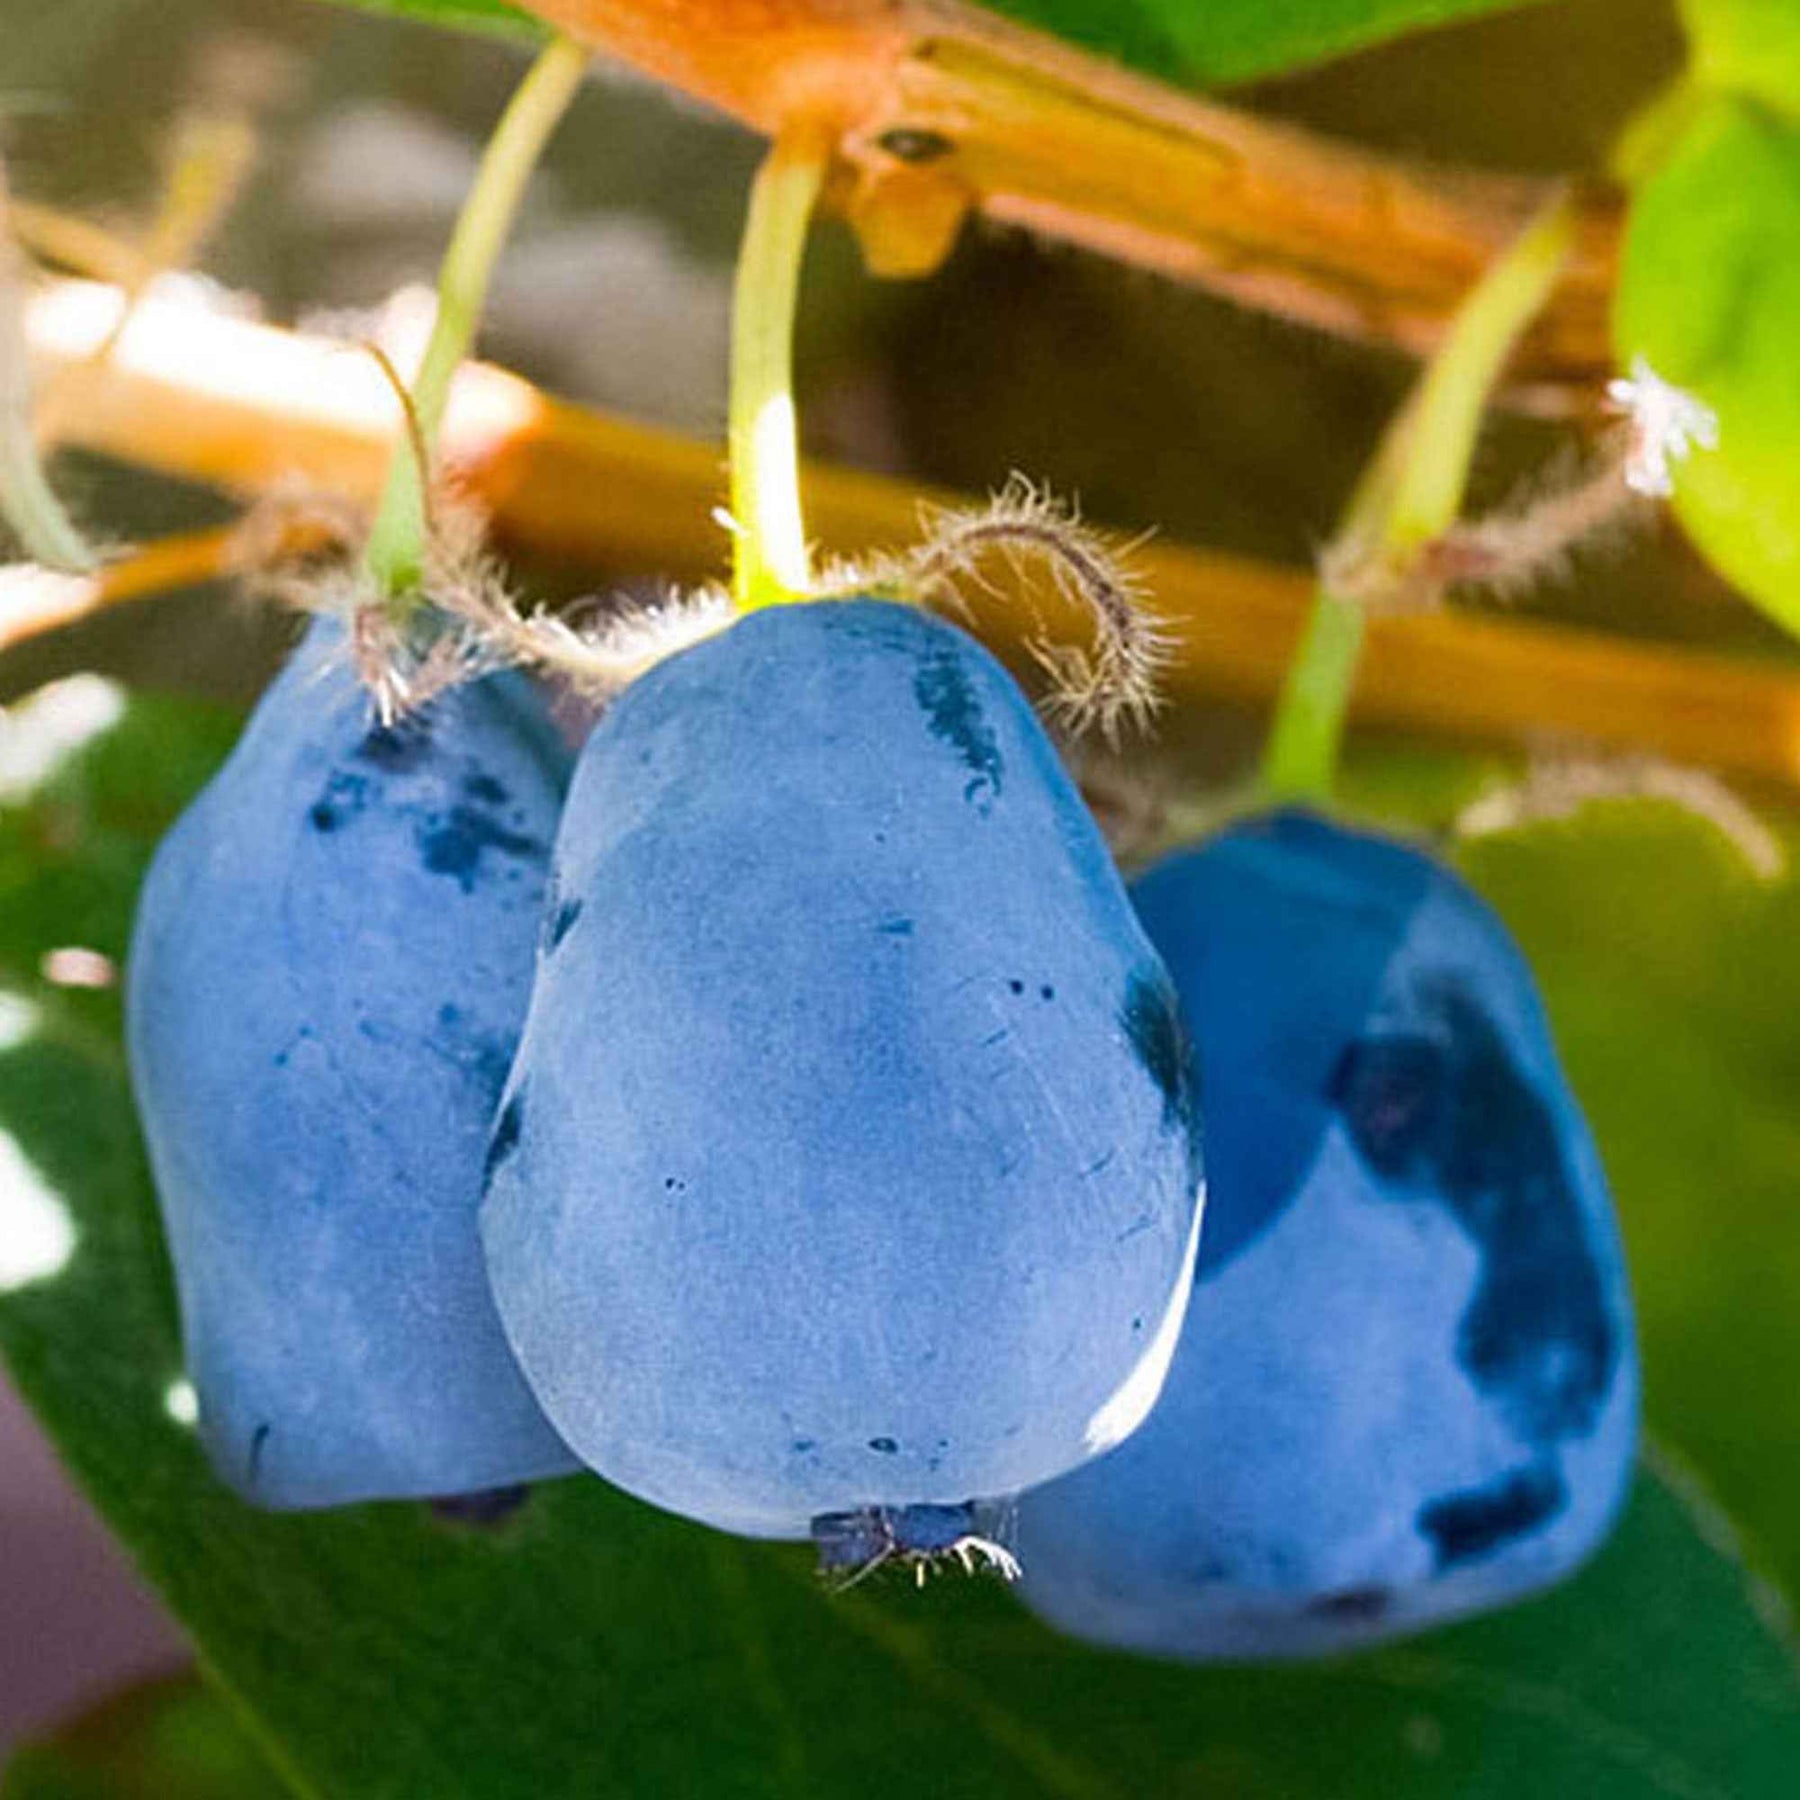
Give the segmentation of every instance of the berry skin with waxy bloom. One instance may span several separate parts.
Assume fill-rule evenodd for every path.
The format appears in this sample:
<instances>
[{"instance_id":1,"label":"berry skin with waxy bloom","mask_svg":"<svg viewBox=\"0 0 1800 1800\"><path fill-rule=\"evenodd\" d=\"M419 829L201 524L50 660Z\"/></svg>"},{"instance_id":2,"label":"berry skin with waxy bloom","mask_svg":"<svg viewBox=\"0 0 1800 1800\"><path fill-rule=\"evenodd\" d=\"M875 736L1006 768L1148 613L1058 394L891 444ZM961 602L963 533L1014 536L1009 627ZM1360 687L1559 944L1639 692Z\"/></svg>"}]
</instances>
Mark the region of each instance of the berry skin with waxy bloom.
<instances>
[{"instance_id":1,"label":"berry skin with waxy bloom","mask_svg":"<svg viewBox=\"0 0 1800 1800\"><path fill-rule=\"evenodd\" d=\"M494 1490L577 1467L539 1410L512 1359L487 1287L475 1220L487 1135L525 1013L546 868L570 761L533 689L517 675L490 676L441 695L415 716L383 729L342 656L339 626L316 623L258 707L227 763L159 847L139 903L129 969L128 1038L131 1066L172 1253L202 1437L220 1475L253 1503L283 1509Z\"/></svg>"},{"instance_id":2,"label":"berry skin with waxy bloom","mask_svg":"<svg viewBox=\"0 0 1800 1800\"><path fill-rule=\"evenodd\" d=\"M1197 1139L1173 987L1135 918L1097 830L1013 679L964 632L907 607L858 598L760 610L659 665L615 701L583 750L557 844L544 953L493 1147L483 1227L496 1300L532 1386L570 1445L610 1481L663 1507L745 1535L891 1544L909 1554L965 1535L948 1510L1070 1469L1129 1433L1155 1398L1179 1324L1196 1244Z\"/></svg>"},{"instance_id":3,"label":"berry skin with waxy bloom","mask_svg":"<svg viewBox=\"0 0 1800 1800\"><path fill-rule=\"evenodd\" d=\"M1639 1378L1622 1253L1601 1164L1557 1059L1529 971L1498 920L1458 878L1415 850L1295 811L1245 823L1153 867L1132 889L1141 918L1173 970L1190 1022L1207 1115L1208 1211L1193 1302L1163 1398L1142 1430L1112 1455L1020 1499L1015 1530L1027 1601L1051 1623L1088 1640L1199 1661L1299 1657L1337 1652L1505 1603L1568 1575L1606 1535L1630 1479Z\"/></svg>"}]
</instances>

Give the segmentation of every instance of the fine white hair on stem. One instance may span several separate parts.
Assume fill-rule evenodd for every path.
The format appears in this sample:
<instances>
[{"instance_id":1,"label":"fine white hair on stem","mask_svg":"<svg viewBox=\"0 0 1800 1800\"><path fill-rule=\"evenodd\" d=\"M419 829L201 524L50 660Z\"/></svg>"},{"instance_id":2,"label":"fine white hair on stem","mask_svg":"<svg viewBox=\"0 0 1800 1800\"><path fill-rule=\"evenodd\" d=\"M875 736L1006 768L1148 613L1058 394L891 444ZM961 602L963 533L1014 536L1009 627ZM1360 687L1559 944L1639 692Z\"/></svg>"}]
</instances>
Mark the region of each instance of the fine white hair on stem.
<instances>
[{"instance_id":1,"label":"fine white hair on stem","mask_svg":"<svg viewBox=\"0 0 1800 1800\"><path fill-rule=\"evenodd\" d=\"M541 610L525 616L511 610L490 639L504 646L510 660L556 676L585 698L604 703L667 657L723 630L737 615L725 588L714 585L690 592L671 592L657 601L625 603L581 625Z\"/></svg>"},{"instance_id":2,"label":"fine white hair on stem","mask_svg":"<svg viewBox=\"0 0 1800 1800\"><path fill-rule=\"evenodd\" d=\"M1320 558L1321 580L1337 598L1362 604L1373 614L1424 611L1439 605L1450 589L1512 600L1544 582L1566 579L1577 551L1615 548L1652 516L1652 503L1629 477L1634 441L1629 430L1609 433L1590 457L1570 451L1556 457L1503 506L1482 517L1459 522L1409 555L1397 558L1349 538L1331 544Z\"/></svg>"},{"instance_id":3,"label":"fine white hair on stem","mask_svg":"<svg viewBox=\"0 0 1800 1800\"><path fill-rule=\"evenodd\" d=\"M450 484L439 482L431 498L423 578L429 621L395 624L371 588L356 552L368 525L365 518L307 492L289 491L273 498L246 518L239 564L249 591L309 615L329 614L347 622L345 657L369 691L382 722L391 724L462 682L501 667L525 667L556 677L589 700L605 701L670 654L722 629L734 617L726 592L715 586L646 603L620 604L604 616L581 623L540 610L525 612L510 590L502 566L487 548L486 514ZM284 550L296 525L310 526L331 540L335 553L325 560L298 563Z\"/></svg>"},{"instance_id":4,"label":"fine white hair on stem","mask_svg":"<svg viewBox=\"0 0 1800 1800\"><path fill-rule=\"evenodd\" d=\"M470 666L521 666L556 677L590 701L605 702L666 657L724 628L735 616L726 590L712 585L687 594L671 591L656 601L621 603L580 623L542 609L523 612L508 588L499 564L485 549L485 520L469 505L446 505L441 497L437 504L438 521L427 546L426 590L437 613L452 621Z\"/></svg>"},{"instance_id":5,"label":"fine white hair on stem","mask_svg":"<svg viewBox=\"0 0 1800 1800\"><path fill-rule=\"evenodd\" d=\"M1585 461L1572 455L1555 460L1540 478L1495 513L1454 527L1426 558L1430 571L1442 585L1482 590L1503 599L1515 598L1539 583L1566 579L1577 551L1615 549L1652 517L1653 506L1629 479L1630 440L1626 433L1614 433L1601 443L1598 453Z\"/></svg>"},{"instance_id":6,"label":"fine white hair on stem","mask_svg":"<svg viewBox=\"0 0 1800 1800\"><path fill-rule=\"evenodd\" d=\"M435 625L391 621L357 561L340 559L321 567L251 571L254 586L300 611L334 613L350 622L350 659L389 723L456 684L495 667L526 666L559 679L586 698L604 702L668 656L723 630L737 615L728 592L716 584L649 602L621 603L580 623L540 610L523 612L486 544L486 519L478 508L440 482L433 490L422 585ZM1085 609L1095 624L1092 647L1053 643L1040 632L1027 646L1051 677L1046 709L1054 725L1075 735L1094 727L1115 744L1125 726L1143 727L1159 703L1156 681L1173 648L1114 547L1028 483L1017 478L982 510L931 516L926 541L914 549L837 566L819 583L818 600L871 589L919 604L966 605L959 582L994 590L981 565L992 554L1009 560L1023 579L1027 565L1046 566L1062 594Z\"/></svg>"},{"instance_id":7,"label":"fine white hair on stem","mask_svg":"<svg viewBox=\"0 0 1800 1800\"><path fill-rule=\"evenodd\" d=\"M498 568L484 550L485 520L455 494L444 493L435 503L427 554L426 586L435 606L441 595L456 595L448 629L425 632L393 618L383 598L374 592L357 553L367 529L367 518L338 501L299 488L274 493L240 525L235 563L249 593L305 614L337 617L347 628L342 656L369 693L381 723L390 726L450 688L509 660L471 620L511 611ZM322 557L296 558L289 547L297 527L324 539L331 549Z\"/></svg>"},{"instance_id":8,"label":"fine white hair on stem","mask_svg":"<svg viewBox=\"0 0 1800 1800\"><path fill-rule=\"evenodd\" d=\"M1139 583L1113 546L1081 522L1074 508L1062 505L1018 475L982 509L928 513L926 539L919 547L864 567L862 585L890 586L922 604L940 599L960 609L966 605L959 582L994 591L980 566L991 553L1002 556L1022 579L1028 566L1046 567L1061 594L1087 610L1095 630L1091 647L1057 643L1038 632L1026 644L1053 684L1045 707L1055 722L1075 735L1095 728L1111 743L1127 725L1142 729L1160 704L1158 681L1175 645L1149 607ZM855 571L836 571L838 586L856 585Z\"/></svg>"},{"instance_id":9,"label":"fine white hair on stem","mask_svg":"<svg viewBox=\"0 0 1800 1800\"><path fill-rule=\"evenodd\" d=\"M1534 823L1573 818L1590 805L1607 801L1652 799L1672 805L1710 825L1735 850L1751 874L1764 881L1777 881L1787 872L1788 856L1780 837L1737 795L1714 775L1642 753L1610 757L1562 748L1535 755L1523 779L1484 795L1463 810L1454 824L1456 835L1467 839L1509 833Z\"/></svg>"}]
</instances>

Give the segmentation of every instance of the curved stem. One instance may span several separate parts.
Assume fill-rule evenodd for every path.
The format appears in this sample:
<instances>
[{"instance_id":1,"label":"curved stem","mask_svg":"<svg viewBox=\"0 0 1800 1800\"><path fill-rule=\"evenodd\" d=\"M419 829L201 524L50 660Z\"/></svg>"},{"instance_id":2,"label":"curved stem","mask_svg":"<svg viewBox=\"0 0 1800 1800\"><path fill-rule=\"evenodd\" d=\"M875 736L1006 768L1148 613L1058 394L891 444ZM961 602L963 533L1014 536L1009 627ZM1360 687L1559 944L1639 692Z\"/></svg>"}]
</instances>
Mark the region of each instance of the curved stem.
<instances>
[{"instance_id":1,"label":"curved stem","mask_svg":"<svg viewBox=\"0 0 1800 1800\"><path fill-rule=\"evenodd\" d=\"M590 52L568 38L559 38L543 51L515 93L490 140L439 272L436 319L411 393L420 435L428 448L435 446L455 373L467 355L482 314L491 277L541 152L583 81ZM396 448L365 554L366 572L381 595L401 602L417 593L425 561L427 471L421 469L409 437Z\"/></svg>"},{"instance_id":2,"label":"curved stem","mask_svg":"<svg viewBox=\"0 0 1800 1800\"><path fill-rule=\"evenodd\" d=\"M1422 376L1401 426L1405 448L1380 533L1387 549L1407 558L1454 525L1461 508L1484 410L1515 344L1546 301L1574 245L1575 215L1567 192L1555 196L1490 269L1454 316L1447 339Z\"/></svg>"},{"instance_id":3,"label":"curved stem","mask_svg":"<svg viewBox=\"0 0 1800 1800\"><path fill-rule=\"evenodd\" d=\"M28 418L9 405L0 421L0 511L30 560L64 574L86 574L98 567L98 559L57 498L45 474Z\"/></svg>"},{"instance_id":4,"label":"curved stem","mask_svg":"<svg viewBox=\"0 0 1800 1800\"><path fill-rule=\"evenodd\" d=\"M819 122L802 118L778 135L754 182L736 275L733 318L729 429L732 520L734 524L733 600L740 611L805 599L811 586L811 568L799 492L799 454L792 370L794 325L807 231L832 157L835 133Z\"/></svg>"},{"instance_id":5,"label":"curved stem","mask_svg":"<svg viewBox=\"0 0 1800 1800\"><path fill-rule=\"evenodd\" d=\"M0 174L0 514L30 559L62 574L85 575L97 568L99 559L62 506L46 476L34 426L23 260L11 233L10 204L4 178Z\"/></svg>"},{"instance_id":6,"label":"curved stem","mask_svg":"<svg viewBox=\"0 0 1800 1800\"><path fill-rule=\"evenodd\" d=\"M1261 790L1268 801L1326 800L1332 791L1366 626L1363 597L1334 591L1329 584L1350 568L1365 592L1402 589L1422 552L1454 525L1462 504L1484 409L1517 339L1546 300L1574 244L1576 217L1568 194L1557 195L1489 270L1455 316L1448 337L1396 417L1346 511L1301 642L1282 690L1262 769Z\"/></svg>"}]
</instances>

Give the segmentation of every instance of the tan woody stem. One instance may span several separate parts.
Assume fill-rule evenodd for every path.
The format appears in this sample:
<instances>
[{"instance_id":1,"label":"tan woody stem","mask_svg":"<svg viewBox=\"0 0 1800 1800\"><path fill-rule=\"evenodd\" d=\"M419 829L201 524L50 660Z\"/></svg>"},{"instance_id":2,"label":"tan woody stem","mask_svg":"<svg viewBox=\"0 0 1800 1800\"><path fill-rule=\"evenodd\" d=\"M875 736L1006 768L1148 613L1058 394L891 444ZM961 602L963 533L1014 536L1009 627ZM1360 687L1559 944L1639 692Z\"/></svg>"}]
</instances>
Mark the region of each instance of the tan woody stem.
<instances>
[{"instance_id":1,"label":"tan woody stem","mask_svg":"<svg viewBox=\"0 0 1800 1800\"><path fill-rule=\"evenodd\" d=\"M529 9L586 43L772 136L797 115L829 119L839 131L845 178L838 195L880 270L923 274L948 250L961 217L971 211L1180 279L1316 327L1424 355L1436 347L1460 301L1543 201L1541 182L1430 169L1309 134L1155 82L954 0L522 0ZM1521 343L1511 369L1514 381L1576 388L1598 382L1610 365L1607 322L1620 215L1616 196L1597 190L1578 197L1574 253L1548 306Z\"/></svg>"},{"instance_id":2,"label":"tan woody stem","mask_svg":"<svg viewBox=\"0 0 1800 1800\"><path fill-rule=\"evenodd\" d=\"M370 504L379 492L399 419L394 395L369 357L350 346L208 313L188 301L149 295L104 366L85 360L123 305L118 290L71 281L40 292L28 316L32 347L44 374L68 370L74 444L251 498L299 478ZM1761 665L1675 652L1521 621L1439 614L1371 619L1353 717L1471 738L1521 741L1556 732L1800 787L1800 681ZM613 575L642 572L691 581L712 575L718 540L706 521L720 489L720 447L559 402L493 366L469 364L453 386L441 452L513 547ZM1264 700L1279 689L1309 609L1311 573L1153 541L1133 561L1179 641L1165 684L1175 701L1220 695ZM913 540L920 502L966 503L903 483L816 464L806 469L810 527L825 550L849 554ZM1002 645L1031 617L996 571L996 595L976 622ZM1080 631L1077 614L1043 627Z\"/></svg>"}]
</instances>

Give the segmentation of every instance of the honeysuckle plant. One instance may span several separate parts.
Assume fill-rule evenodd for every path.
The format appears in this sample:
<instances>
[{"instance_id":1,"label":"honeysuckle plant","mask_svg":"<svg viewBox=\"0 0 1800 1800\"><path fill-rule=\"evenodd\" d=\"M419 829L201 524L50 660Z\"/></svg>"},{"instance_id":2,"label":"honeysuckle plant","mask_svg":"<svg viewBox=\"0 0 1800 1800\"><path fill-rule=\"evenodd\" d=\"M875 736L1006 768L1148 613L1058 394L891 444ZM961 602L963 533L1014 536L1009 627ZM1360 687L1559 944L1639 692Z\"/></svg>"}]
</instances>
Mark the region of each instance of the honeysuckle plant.
<instances>
[{"instance_id":1,"label":"honeysuckle plant","mask_svg":"<svg viewBox=\"0 0 1800 1800\"><path fill-rule=\"evenodd\" d=\"M0 501L18 556L0 575L0 656L104 610L229 578L282 606L342 613L381 716L398 720L470 670L522 663L601 703L644 669L742 613L858 590L954 610L1025 671L1124 855L1189 835L1263 799L1308 799L1437 833L1531 954L1618 1198L1637 1293L1651 1443L1615 1540L1575 1581L1524 1607L1351 1659L1298 1669L1197 1669L1096 1652L1052 1636L990 1579L820 1585L803 1550L723 1538L581 1475L545 1484L496 1522L399 1503L280 1518L244 1505L207 1468L121 1046L117 973L148 854L228 750L238 722L224 710L75 674L7 705L0 734L0 1357L72 1473L193 1640L201 1677L144 1690L16 1756L4 1797L716 1795L1384 1795L1788 1795L1800 1770L1800 1686L1782 1590L1800 1580L1800 1430L1780 1398L1800 1372L1793 1096L1800 898L1785 872L1800 759L1800 677L1771 631L1759 658L1556 623L1557 593L1582 547L1632 536L1705 563L1785 632L1800 618L1800 419L1786 336L1800 282L1800 13L1790 0L1683 0L1684 60L1619 133L1607 168L1543 176L1432 165L1288 124L1242 87L1507 9L1506 0L710 0L365 0L367 9L517 45L521 75L445 253L432 332L417 362L253 319L180 279L242 192L255 127L228 107L180 139L159 212L137 228L49 206L15 168L0 213ZM800 460L792 351L807 232L822 217L847 222L872 280L932 281L984 221L1207 291L1296 328L1417 361L1421 370L1340 513L1304 520L1314 569L1098 528L1028 481L989 499ZM771 141L744 211L725 472L720 446L577 407L471 355L487 289L531 171L570 109L607 106L617 63ZM226 522L133 546L65 480L57 450L84 450L220 491ZM1207 789L1149 764L1147 720L1177 739L1212 701L1272 704L1261 774ZM1515 500L1468 502L1479 430L1498 414L1553 418L1567 443ZM559 614L514 566L549 557L597 572L653 567L677 590L659 602ZM1487 603L1530 592L1529 620Z\"/></svg>"}]
</instances>

